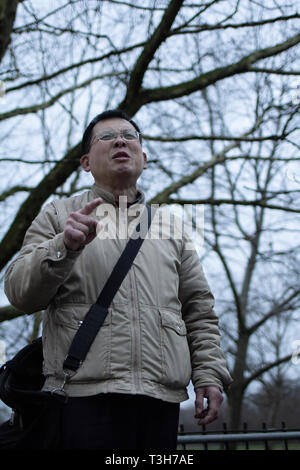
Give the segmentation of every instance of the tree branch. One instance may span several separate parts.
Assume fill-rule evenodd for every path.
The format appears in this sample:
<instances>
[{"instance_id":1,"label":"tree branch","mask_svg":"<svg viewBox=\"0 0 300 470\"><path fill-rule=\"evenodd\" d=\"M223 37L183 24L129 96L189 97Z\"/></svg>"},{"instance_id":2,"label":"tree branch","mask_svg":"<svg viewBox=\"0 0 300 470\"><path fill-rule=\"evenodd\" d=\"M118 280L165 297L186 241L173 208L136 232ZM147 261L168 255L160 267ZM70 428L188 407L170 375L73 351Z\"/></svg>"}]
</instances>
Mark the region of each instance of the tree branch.
<instances>
[{"instance_id":1,"label":"tree branch","mask_svg":"<svg viewBox=\"0 0 300 470\"><path fill-rule=\"evenodd\" d=\"M172 194L177 192L182 187L192 183L198 178L204 174L207 170L217 164L224 163L226 157L226 153L238 144L233 144L228 146L221 152L213 156L213 158L208 161L198 168L192 173L183 177L170 185L165 189L156 195L150 202L152 204L157 204L164 203L170 200L169 196Z\"/></svg>"},{"instance_id":2,"label":"tree branch","mask_svg":"<svg viewBox=\"0 0 300 470\"><path fill-rule=\"evenodd\" d=\"M221 23L213 25L207 24L203 24L200 26L184 30L184 29L179 30L179 28L171 31L171 34L193 34L205 31L221 30L230 29L236 29L248 27L253 27L262 26L268 24L272 24L276 22L283 21L287 21L300 18L300 14L296 13L292 15L280 16L257 21L250 21L239 23L229 23L225 24Z\"/></svg>"},{"instance_id":3,"label":"tree branch","mask_svg":"<svg viewBox=\"0 0 300 470\"><path fill-rule=\"evenodd\" d=\"M235 136L226 136L206 135L208 136L202 135L188 135L180 137L169 137L151 136L143 133L143 139L145 140L163 142L161 143L179 142L183 142L192 140L217 141L222 141L245 142L261 142L271 140L277 141L282 140L286 138L288 134L277 135L273 134L266 136L249 137L245 136L246 137L240 136L241 137Z\"/></svg>"},{"instance_id":4,"label":"tree branch","mask_svg":"<svg viewBox=\"0 0 300 470\"><path fill-rule=\"evenodd\" d=\"M34 113L40 110L43 110L53 105L63 96L74 91L85 87L94 81L113 76L117 75L114 71L113 73L103 74L105 75L93 77L77 85L75 85L60 92L47 101L36 105L32 105L27 107L21 108L17 108L13 110L0 114L0 121L11 118L16 116Z\"/></svg>"},{"instance_id":5,"label":"tree branch","mask_svg":"<svg viewBox=\"0 0 300 470\"><path fill-rule=\"evenodd\" d=\"M300 75L300 71L294 70L287 71L278 69L267 68L259 67L251 67L250 66L249 71L257 73L261 73L274 74L292 76L296 76Z\"/></svg>"},{"instance_id":6,"label":"tree branch","mask_svg":"<svg viewBox=\"0 0 300 470\"><path fill-rule=\"evenodd\" d=\"M78 144L70 150L60 162L51 170L31 193L21 206L14 220L0 244L0 269L1 271L16 252L17 252L22 244L25 234L33 219L38 213L43 203L55 192L58 187L64 183L67 179L79 165L79 160L81 153L81 146Z\"/></svg>"},{"instance_id":7,"label":"tree branch","mask_svg":"<svg viewBox=\"0 0 300 470\"><path fill-rule=\"evenodd\" d=\"M39 78L25 82L15 86L6 89L6 95L10 92L18 90L28 86L37 85L45 81L48 81L58 76L74 69L80 67L107 59L114 55L120 55L124 53L132 51L136 48L142 47L147 43L144 41L122 49L111 51L103 55L98 57L94 57L77 62L74 63L61 69L56 71L51 74L45 75Z\"/></svg>"},{"instance_id":8,"label":"tree branch","mask_svg":"<svg viewBox=\"0 0 300 470\"><path fill-rule=\"evenodd\" d=\"M231 150L239 145L239 142L228 145L221 151L212 156L212 158L201 166L200 166L190 174L183 177L170 185L161 192L156 195L149 203L156 204L165 203L173 193L175 193L181 188L186 185L193 183L196 179L203 175L208 169L213 167L218 164L224 163L226 159L226 154ZM241 137L245 137L255 131L260 123L259 118L254 125L249 131L244 133Z\"/></svg>"},{"instance_id":9,"label":"tree branch","mask_svg":"<svg viewBox=\"0 0 300 470\"><path fill-rule=\"evenodd\" d=\"M7 198L13 195L18 192L29 192L33 190L33 188L30 188L26 186L17 185L4 192L0 194L0 202L4 201Z\"/></svg>"},{"instance_id":10,"label":"tree branch","mask_svg":"<svg viewBox=\"0 0 300 470\"><path fill-rule=\"evenodd\" d=\"M255 51L236 62L226 66L217 68L211 71L202 74L198 77L192 80L180 83L176 85L152 89L146 89L141 91L132 104L131 111L135 113L139 108L147 103L161 101L177 99L203 89L225 78L231 77L237 74L241 74L251 71L252 64L258 61L281 53L297 45L300 41L300 34L298 34L281 43L277 44L273 46Z\"/></svg>"},{"instance_id":11,"label":"tree branch","mask_svg":"<svg viewBox=\"0 0 300 470\"><path fill-rule=\"evenodd\" d=\"M0 307L0 323L2 322L11 320L18 317L26 315L25 314L25 313L9 305L9 306Z\"/></svg>"},{"instance_id":12,"label":"tree branch","mask_svg":"<svg viewBox=\"0 0 300 470\"><path fill-rule=\"evenodd\" d=\"M283 363L288 361L292 358L292 354L290 354L280 358L273 362L268 364L261 368L257 370L250 376L244 379L244 384L243 388L246 389L246 388L251 382L255 380L266 372Z\"/></svg>"},{"instance_id":13,"label":"tree branch","mask_svg":"<svg viewBox=\"0 0 300 470\"><path fill-rule=\"evenodd\" d=\"M149 64L152 60L157 50L166 39L173 23L184 1L185 0L171 0L159 24L150 38L147 42L142 52L137 60L133 69L130 75L130 79L128 84L127 91L125 98L120 105L121 109L125 107L131 110L132 102L133 102L141 87L143 79Z\"/></svg>"},{"instance_id":14,"label":"tree branch","mask_svg":"<svg viewBox=\"0 0 300 470\"><path fill-rule=\"evenodd\" d=\"M296 213L300 213L300 209L293 209L293 208L276 205L267 204L265 200L240 201L229 199L214 199L210 198L202 199L177 199L167 198L164 202L168 204L178 204L182 205L187 204L191 204L195 205L200 204L218 205L225 204L233 205L256 206L276 210L280 210L288 212Z\"/></svg>"},{"instance_id":15,"label":"tree branch","mask_svg":"<svg viewBox=\"0 0 300 470\"><path fill-rule=\"evenodd\" d=\"M300 296L300 290L298 289L290 294L287 298L284 299L272 309L258 321L249 328L248 327L249 334L252 334L268 320L274 316L279 314L290 309L291 308L290 303L293 300L299 296Z\"/></svg>"}]
</instances>

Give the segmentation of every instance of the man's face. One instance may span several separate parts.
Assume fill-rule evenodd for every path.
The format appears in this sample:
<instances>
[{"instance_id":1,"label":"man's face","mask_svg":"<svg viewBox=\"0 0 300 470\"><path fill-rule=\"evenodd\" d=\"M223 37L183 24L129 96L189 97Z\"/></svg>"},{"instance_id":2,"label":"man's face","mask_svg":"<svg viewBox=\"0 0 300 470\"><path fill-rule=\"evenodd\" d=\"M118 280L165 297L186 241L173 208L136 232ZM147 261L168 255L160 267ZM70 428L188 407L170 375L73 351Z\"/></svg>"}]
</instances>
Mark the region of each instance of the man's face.
<instances>
[{"instance_id":1,"label":"man's face","mask_svg":"<svg viewBox=\"0 0 300 470\"><path fill-rule=\"evenodd\" d=\"M94 126L89 153L81 157L81 164L85 171L91 171L96 183L101 186L113 188L117 186L122 187L126 187L135 186L136 182L146 165L146 154L142 151L142 147L139 140L126 141L120 134L120 131L127 130L135 130L134 126L129 122L121 118L111 118L99 122ZM101 133L105 130L114 131L118 131L118 135L113 141L101 141L96 138L97 134Z\"/></svg>"}]
</instances>

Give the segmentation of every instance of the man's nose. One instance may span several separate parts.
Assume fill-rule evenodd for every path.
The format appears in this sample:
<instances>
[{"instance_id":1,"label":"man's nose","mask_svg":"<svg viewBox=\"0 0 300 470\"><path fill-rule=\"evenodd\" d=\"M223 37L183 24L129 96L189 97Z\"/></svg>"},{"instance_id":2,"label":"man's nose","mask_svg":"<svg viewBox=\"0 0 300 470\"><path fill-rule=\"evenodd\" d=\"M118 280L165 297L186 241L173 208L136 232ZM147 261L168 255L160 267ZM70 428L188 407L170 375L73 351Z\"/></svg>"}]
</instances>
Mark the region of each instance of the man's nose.
<instances>
[{"instance_id":1,"label":"man's nose","mask_svg":"<svg viewBox=\"0 0 300 470\"><path fill-rule=\"evenodd\" d=\"M126 144L126 142L124 138L119 134L115 139L114 142L114 146L117 147L125 146Z\"/></svg>"}]
</instances>

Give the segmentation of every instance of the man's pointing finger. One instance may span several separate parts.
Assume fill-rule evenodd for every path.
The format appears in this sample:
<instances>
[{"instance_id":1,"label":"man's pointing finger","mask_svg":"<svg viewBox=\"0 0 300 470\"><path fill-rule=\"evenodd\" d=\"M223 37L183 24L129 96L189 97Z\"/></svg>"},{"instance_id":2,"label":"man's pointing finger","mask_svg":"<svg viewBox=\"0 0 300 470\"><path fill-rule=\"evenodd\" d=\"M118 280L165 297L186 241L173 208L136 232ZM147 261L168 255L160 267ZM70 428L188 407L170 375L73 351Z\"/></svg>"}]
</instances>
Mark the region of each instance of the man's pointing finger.
<instances>
[{"instance_id":1,"label":"man's pointing finger","mask_svg":"<svg viewBox=\"0 0 300 470\"><path fill-rule=\"evenodd\" d=\"M79 213L86 215L90 215L96 207L100 205L102 203L102 199L100 198L98 198L94 200L90 202L89 202L81 209L80 209Z\"/></svg>"}]
</instances>

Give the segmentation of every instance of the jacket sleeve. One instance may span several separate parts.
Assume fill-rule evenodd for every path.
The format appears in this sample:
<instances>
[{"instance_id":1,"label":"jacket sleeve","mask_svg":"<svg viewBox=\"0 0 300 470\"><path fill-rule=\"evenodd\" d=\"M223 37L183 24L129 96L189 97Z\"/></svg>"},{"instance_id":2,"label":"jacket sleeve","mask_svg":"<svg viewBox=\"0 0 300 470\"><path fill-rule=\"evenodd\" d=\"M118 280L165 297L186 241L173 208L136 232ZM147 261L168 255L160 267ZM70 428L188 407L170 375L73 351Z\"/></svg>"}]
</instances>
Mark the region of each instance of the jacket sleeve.
<instances>
[{"instance_id":1,"label":"jacket sleeve","mask_svg":"<svg viewBox=\"0 0 300 470\"><path fill-rule=\"evenodd\" d=\"M232 381L230 374L227 367L225 357L220 345L220 333L218 325L218 319L214 309L214 298L211 292L203 271L198 255L195 249L191 249L191 240L188 241L188 248L185 240L182 256L180 271L179 298L182 304L182 314L186 325L191 357L192 371L192 382L195 388L213 385L226 390Z\"/></svg>"},{"instance_id":2,"label":"jacket sleeve","mask_svg":"<svg viewBox=\"0 0 300 470\"><path fill-rule=\"evenodd\" d=\"M59 227L56 209L53 203L49 203L43 210L34 220L26 233L22 247L18 255L8 267L5 274L5 282L4 287L6 295L13 306L26 313L33 313L44 309L48 306L61 284L65 281L82 250L76 251L71 251L66 249L63 239L63 229Z\"/></svg>"}]
</instances>

